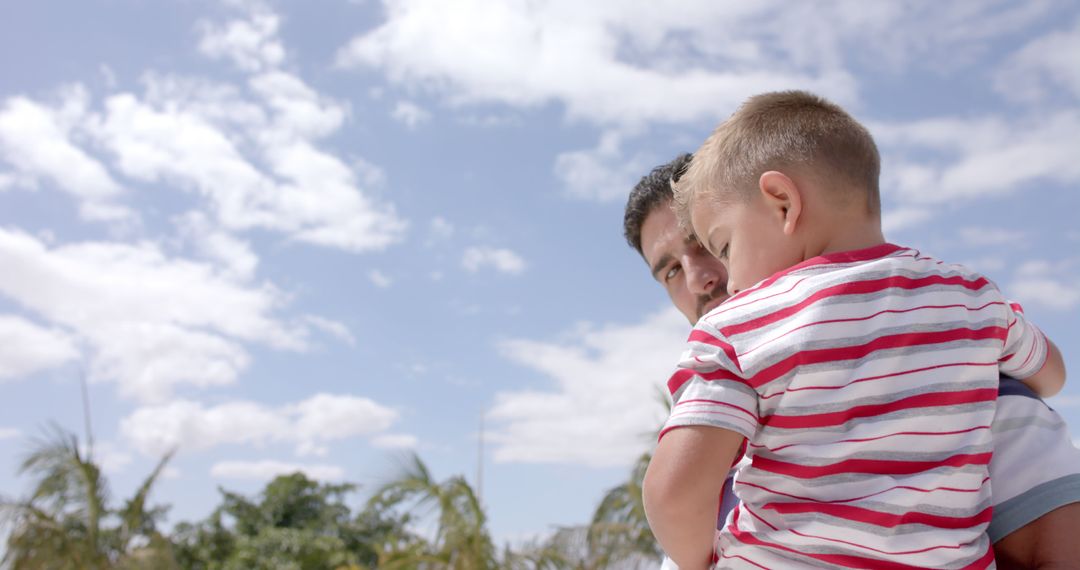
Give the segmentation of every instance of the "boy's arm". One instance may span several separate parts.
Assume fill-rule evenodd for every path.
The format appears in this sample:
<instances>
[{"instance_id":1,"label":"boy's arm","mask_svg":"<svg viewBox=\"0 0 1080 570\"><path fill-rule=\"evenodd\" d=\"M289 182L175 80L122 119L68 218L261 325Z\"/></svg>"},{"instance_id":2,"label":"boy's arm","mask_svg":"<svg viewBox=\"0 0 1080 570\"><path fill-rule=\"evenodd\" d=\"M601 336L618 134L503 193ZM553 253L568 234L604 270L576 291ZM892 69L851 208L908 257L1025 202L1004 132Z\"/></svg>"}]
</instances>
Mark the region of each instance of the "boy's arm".
<instances>
[{"instance_id":1,"label":"boy's arm","mask_svg":"<svg viewBox=\"0 0 1080 570\"><path fill-rule=\"evenodd\" d=\"M1040 398L1046 398L1056 395L1064 386L1066 375L1063 358L1059 350L1047 337L1047 357L1039 371L1025 379L1021 381L1032 389Z\"/></svg>"},{"instance_id":2,"label":"boy's arm","mask_svg":"<svg viewBox=\"0 0 1080 570\"><path fill-rule=\"evenodd\" d=\"M1065 383L1065 368L1061 353L1045 334L1027 320L1022 307L1017 303L1007 303L1009 324L1007 328L1002 357L999 361L999 370L1004 374L1020 380L1043 399L1057 394Z\"/></svg>"},{"instance_id":3,"label":"boy's arm","mask_svg":"<svg viewBox=\"0 0 1080 570\"><path fill-rule=\"evenodd\" d=\"M718 501L728 472L734 462L744 438L742 434L722 428L703 426L686 426L670 430L660 440L647 470L643 484L643 496L646 513L652 531L667 555L676 562L681 570L707 569L712 561Z\"/></svg>"}]
</instances>

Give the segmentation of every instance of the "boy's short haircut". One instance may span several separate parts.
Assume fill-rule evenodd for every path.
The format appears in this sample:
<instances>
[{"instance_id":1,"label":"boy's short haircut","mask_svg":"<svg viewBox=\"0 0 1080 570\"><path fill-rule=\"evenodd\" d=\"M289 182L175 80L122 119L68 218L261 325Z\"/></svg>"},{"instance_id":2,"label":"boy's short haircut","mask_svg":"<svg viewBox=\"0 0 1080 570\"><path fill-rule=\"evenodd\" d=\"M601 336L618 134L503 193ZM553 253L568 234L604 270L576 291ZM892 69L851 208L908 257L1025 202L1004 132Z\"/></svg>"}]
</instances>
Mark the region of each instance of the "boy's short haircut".
<instances>
[{"instance_id":1,"label":"boy's short haircut","mask_svg":"<svg viewBox=\"0 0 1080 570\"><path fill-rule=\"evenodd\" d=\"M708 195L721 202L742 201L752 195L762 173L772 170L790 173L795 170L812 175L838 191L837 198L853 197L853 193L863 193L869 214L877 216L880 211L879 187L880 157L876 146L868 130L838 106L816 95L803 91L783 91L760 94L750 98L728 119L719 125L693 156L690 166L675 188L674 194L676 211L681 223L689 228L689 207L696 195Z\"/></svg>"}]
</instances>

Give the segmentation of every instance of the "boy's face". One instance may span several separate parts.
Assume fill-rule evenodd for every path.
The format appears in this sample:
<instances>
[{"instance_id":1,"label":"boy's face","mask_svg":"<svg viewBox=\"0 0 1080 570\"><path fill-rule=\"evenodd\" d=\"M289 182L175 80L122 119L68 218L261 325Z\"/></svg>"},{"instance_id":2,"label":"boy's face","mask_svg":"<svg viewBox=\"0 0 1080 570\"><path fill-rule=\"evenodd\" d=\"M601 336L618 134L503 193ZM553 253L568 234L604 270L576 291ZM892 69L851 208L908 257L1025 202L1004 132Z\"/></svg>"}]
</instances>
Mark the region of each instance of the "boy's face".
<instances>
[{"instance_id":1,"label":"boy's face","mask_svg":"<svg viewBox=\"0 0 1080 570\"><path fill-rule=\"evenodd\" d=\"M775 200L766 200L760 193L755 193L748 201L736 200L719 205L712 197L700 196L693 201L690 214L694 232L708 251L719 259L727 271L727 289L729 294L733 295L775 274L803 261L803 249L794 237L783 230L787 210Z\"/></svg>"}]
</instances>

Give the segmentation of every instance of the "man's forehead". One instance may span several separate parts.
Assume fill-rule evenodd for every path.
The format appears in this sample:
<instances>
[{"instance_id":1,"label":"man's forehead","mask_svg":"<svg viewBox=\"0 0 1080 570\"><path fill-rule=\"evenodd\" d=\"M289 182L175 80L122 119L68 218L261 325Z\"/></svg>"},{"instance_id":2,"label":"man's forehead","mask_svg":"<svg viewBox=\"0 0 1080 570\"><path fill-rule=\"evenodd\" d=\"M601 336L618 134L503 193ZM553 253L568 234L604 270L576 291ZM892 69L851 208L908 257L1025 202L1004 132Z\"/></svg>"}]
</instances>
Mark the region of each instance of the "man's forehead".
<instances>
[{"instance_id":1,"label":"man's forehead","mask_svg":"<svg viewBox=\"0 0 1080 570\"><path fill-rule=\"evenodd\" d=\"M647 215L642 223L641 238L641 245L646 258L658 256L662 253L659 249L664 249L668 246L676 244L681 241L682 233L676 221L674 213L667 202L654 207Z\"/></svg>"},{"instance_id":2,"label":"man's forehead","mask_svg":"<svg viewBox=\"0 0 1080 570\"><path fill-rule=\"evenodd\" d=\"M643 224L642 241L643 256L651 271L655 274L664 266L698 243L696 237L689 235L678 224L673 211L665 205L655 207L646 218Z\"/></svg>"}]
</instances>

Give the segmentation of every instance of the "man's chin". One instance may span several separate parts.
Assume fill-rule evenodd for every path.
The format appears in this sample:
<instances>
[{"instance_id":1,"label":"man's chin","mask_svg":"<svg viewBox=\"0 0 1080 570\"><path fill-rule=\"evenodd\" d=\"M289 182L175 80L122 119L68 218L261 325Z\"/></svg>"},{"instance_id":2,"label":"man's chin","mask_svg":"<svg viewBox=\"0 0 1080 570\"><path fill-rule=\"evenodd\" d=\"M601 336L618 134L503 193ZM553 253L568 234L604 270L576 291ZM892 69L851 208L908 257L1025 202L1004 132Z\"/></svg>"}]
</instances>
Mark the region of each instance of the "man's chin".
<instances>
[{"instance_id":1,"label":"man's chin","mask_svg":"<svg viewBox=\"0 0 1080 570\"><path fill-rule=\"evenodd\" d=\"M721 304L727 299L728 296L722 295L712 299L706 303L703 307L699 316L699 319L709 313Z\"/></svg>"}]
</instances>

